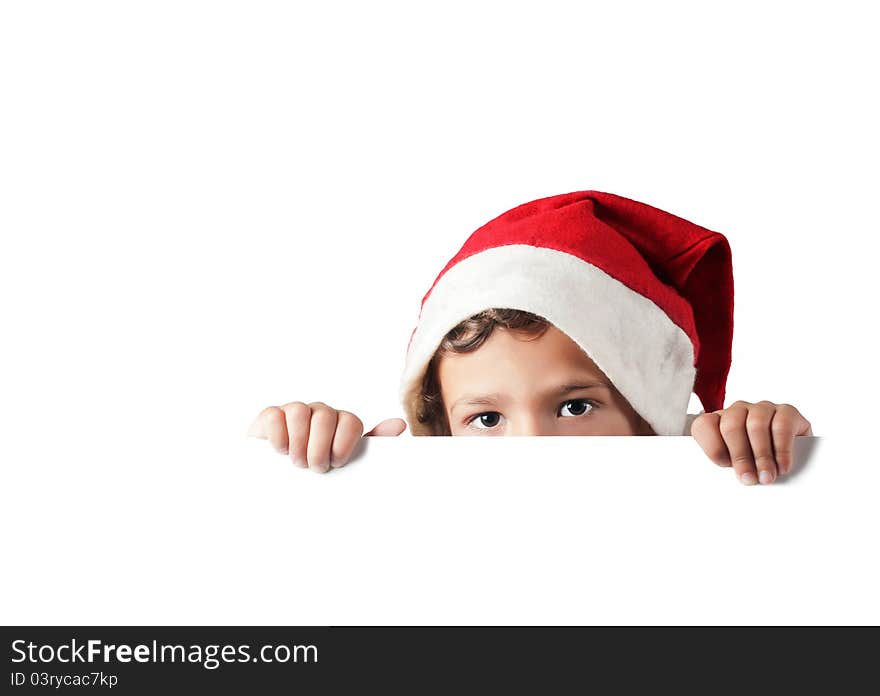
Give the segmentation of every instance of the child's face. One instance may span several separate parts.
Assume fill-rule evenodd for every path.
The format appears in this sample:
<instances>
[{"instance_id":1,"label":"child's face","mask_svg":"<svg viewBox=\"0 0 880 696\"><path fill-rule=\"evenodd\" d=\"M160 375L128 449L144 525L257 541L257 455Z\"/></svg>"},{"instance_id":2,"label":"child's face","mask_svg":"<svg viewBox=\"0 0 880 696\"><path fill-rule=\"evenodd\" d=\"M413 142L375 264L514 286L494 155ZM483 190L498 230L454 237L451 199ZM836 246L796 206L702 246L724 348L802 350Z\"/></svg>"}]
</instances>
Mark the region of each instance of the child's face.
<instances>
[{"instance_id":1,"label":"child's face","mask_svg":"<svg viewBox=\"0 0 880 696\"><path fill-rule=\"evenodd\" d=\"M565 334L552 325L542 336L533 338L497 327L483 345L472 353L442 354L438 364L438 374L443 401L452 435L623 435L648 434L644 424L629 404L588 356Z\"/></svg>"}]
</instances>

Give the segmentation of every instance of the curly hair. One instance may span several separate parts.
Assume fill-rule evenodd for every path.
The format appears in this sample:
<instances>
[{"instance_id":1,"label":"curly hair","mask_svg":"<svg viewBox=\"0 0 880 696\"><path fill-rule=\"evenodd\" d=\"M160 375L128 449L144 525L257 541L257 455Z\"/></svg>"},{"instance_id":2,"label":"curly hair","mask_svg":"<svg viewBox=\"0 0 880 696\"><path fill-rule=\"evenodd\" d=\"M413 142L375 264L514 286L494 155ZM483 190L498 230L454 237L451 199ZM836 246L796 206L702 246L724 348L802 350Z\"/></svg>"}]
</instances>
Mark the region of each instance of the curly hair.
<instances>
[{"instance_id":1,"label":"curly hair","mask_svg":"<svg viewBox=\"0 0 880 696\"><path fill-rule=\"evenodd\" d=\"M418 421L428 429L430 435L451 435L451 430L443 403L437 371L437 363L442 355L450 353L466 353L475 351L489 338L496 327L500 327L517 332L529 338L538 338L546 332L551 325L549 321L533 313L509 308L492 308L480 312L462 321L447 333L427 366L418 397L417 415Z\"/></svg>"}]
</instances>

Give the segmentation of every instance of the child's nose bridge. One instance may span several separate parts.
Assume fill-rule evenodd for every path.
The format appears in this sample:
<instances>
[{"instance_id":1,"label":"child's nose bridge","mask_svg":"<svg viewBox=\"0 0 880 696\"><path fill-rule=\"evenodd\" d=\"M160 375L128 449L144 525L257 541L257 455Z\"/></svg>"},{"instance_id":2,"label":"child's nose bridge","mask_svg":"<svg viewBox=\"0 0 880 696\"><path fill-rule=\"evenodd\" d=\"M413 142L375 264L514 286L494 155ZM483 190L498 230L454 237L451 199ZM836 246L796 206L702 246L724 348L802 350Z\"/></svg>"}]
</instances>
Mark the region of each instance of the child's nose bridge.
<instances>
[{"instance_id":1,"label":"child's nose bridge","mask_svg":"<svg viewBox=\"0 0 880 696\"><path fill-rule=\"evenodd\" d=\"M523 408L516 413L510 428L510 434L517 436L532 436L549 435L553 434L553 423L548 421L544 415L536 410L532 410L527 408Z\"/></svg>"}]
</instances>

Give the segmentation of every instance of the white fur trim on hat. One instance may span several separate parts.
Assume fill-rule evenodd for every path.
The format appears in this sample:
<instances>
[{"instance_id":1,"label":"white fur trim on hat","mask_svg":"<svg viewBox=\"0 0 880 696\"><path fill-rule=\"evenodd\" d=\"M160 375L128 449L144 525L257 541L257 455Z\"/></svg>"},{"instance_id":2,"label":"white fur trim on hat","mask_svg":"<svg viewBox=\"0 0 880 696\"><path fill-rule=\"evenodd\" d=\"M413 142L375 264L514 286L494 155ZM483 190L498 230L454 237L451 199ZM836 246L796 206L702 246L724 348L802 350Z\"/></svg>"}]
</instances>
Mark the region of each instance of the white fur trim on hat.
<instances>
[{"instance_id":1,"label":"white fur trim on hat","mask_svg":"<svg viewBox=\"0 0 880 696\"><path fill-rule=\"evenodd\" d=\"M656 304L593 265L566 252L521 244L489 248L455 264L440 277L421 309L418 326L410 343L399 393L413 435L426 434L424 426L417 422L414 405L427 365L448 331L470 316L493 307L519 309L545 318L579 345L658 435L681 435L685 431L688 404L695 380L694 349L690 338Z\"/></svg>"}]
</instances>

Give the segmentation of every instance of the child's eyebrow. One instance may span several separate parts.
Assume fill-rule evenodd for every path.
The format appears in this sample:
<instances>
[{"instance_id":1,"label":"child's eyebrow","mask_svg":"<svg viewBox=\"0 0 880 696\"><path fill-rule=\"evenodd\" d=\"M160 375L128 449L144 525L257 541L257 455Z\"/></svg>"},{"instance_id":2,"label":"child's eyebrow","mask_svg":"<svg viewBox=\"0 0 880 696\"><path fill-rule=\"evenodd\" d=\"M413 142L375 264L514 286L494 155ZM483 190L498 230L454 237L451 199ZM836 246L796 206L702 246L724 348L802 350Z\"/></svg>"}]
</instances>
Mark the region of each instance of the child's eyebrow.
<instances>
[{"instance_id":1,"label":"child's eyebrow","mask_svg":"<svg viewBox=\"0 0 880 696\"><path fill-rule=\"evenodd\" d=\"M593 388L601 388L610 389L609 385L604 382L596 380L598 381L586 381L576 384L564 385L554 392L558 395L564 395L577 390Z\"/></svg>"},{"instance_id":2,"label":"child's eyebrow","mask_svg":"<svg viewBox=\"0 0 880 696\"><path fill-rule=\"evenodd\" d=\"M505 396L499 393L479 395L465 394L454 402L450 408L450 412L460 405L492 405L496 403ZM555 389L549 391L548 393L559 396L563 396L574 391L595 388L602 388L610 390L609 385L601 381L584 381L579 383L563 385Z\"/></svg>"},{"instance_id":3,"label":"child's eyebrow","mask_svg":"<svg viewBox=\"0 0 880 696\"><path fill-rule=\"evenodd\" d=\"M479 395L464 395L455 401L450 407L450 411L454 410L456 407L464 405L479 405L477 404L491 405L497 402L503 396L494 392L493 394Z\"/></svg>"}]
</instances>

